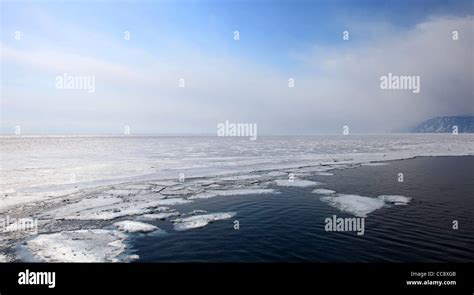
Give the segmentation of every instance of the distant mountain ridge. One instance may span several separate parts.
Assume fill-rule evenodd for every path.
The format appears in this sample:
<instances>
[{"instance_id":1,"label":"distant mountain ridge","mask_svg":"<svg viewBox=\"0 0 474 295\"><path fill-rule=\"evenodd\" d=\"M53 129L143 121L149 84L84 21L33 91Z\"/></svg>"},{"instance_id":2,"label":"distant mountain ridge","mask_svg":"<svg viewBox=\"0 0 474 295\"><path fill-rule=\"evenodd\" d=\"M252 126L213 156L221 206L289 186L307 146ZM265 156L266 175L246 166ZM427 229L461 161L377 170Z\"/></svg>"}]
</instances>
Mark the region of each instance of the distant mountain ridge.
<instances>
[{"instance_id":1,"label":"distant mountain ridge","mask_svg":"<svg viewBox=\"0 0 474 295\"><path fill-rule=\"evenodd\" d=\"M452 133L454 128L452 127L457 126L458 133L474 133L474 116L445 116L441 117L436 117L425 121L420 124L410 132L417 133Z\"/></svg>"}]
</instances>

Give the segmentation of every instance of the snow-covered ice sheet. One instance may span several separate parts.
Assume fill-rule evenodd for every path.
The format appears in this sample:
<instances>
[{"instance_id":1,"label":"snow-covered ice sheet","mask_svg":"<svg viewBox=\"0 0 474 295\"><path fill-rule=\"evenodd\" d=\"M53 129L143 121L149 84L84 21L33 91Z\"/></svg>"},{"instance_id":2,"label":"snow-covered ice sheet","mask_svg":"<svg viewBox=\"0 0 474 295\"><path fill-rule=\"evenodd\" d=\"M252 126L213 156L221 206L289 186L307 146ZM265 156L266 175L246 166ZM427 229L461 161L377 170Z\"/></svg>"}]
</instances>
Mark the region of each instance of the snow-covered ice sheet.
<instances>
[{"instance_id":1,"label":"snow-covered ice sheet","mask_svg":"<svg viewBox=\"0 0 474 295\"><path fill-rule=\"evenodd\" d=\"M307 175L331 176L334 169L344 169L361 165L375 166L393 160L405 159L420 156L446 156L473 155L474 134L461 134L454 136L450 134L399 134L375 136L321 136L297 138L289 137L261 137L255 142L233 140L216 142L214 138L189 137L177 138L149 137L137 138L121 137L0 137L2 152L2 168L0 172L0 214L7 212L28 212L40 219L40 233L42 224L55 219L68 220L58 224L100 224L104 228L109 228L115 218L145 219L152 216L169 218L178 212L163 206L172 207L215 196L225 196L278 193L274 186L289 186L310 187L323 184L305 179ZM323 201L345 212L363 217L384 206L409 204L410 198L402 196L385 195L374 198L350 195L337 195L335 193L322 197ZM117 231L102 232L91 229L87 234L76 231L71 247L90 249L89 243L100 242L124 233ZM62 247L68 245L64 238L73 235L72 227L52 234L43 233L29 241L32 248L38 247L34 253L44 253L38 245L50 246L57 243ZM223 216L212 217L180 216L177 220L196 217L186 222L175 222L175 227L184 229L203 226ZM84 250L86 258L111 261L112 254L102 253L101 247L92 246L92 250ZM78 258L69 253L59 256L49 253L46 259L61 261ZM179 173L184 173L186 180L182 182L177 181ZM292 172L297 178L293 181L285 179ZM117 237L118 244L124 242ZM98 257L93 256L96 249Z\"/></svg>"},{"instance_id":2,"label":"snow-covered ice sheet","mask_svg":"<svg viewBox=\"0 0 474 295\"><path fill-rule=\"evenodd\" d=\"M49 218L69 220L110 220L126 216L138 215L151 212L157 207L164 205L172 205L192 202L183 199L175 200L176 199L153 200L127 201L120 198L111 198L104 196L81 200L76 203L67 204L62 206L45 212L39 215L39 217L44 219Z\"/></svg>"},{"instance_id":3,"label":"snow-covered ice sheet","mask_svg":"<svg viewBox=\"0 0 474 295\"><path fill-rule=\"evenodd\" d=\"M0 172L0 185L2 192L0 196L0 213L9 208L45 200L54 196L69 195L85 188L116 184L112 189L120 196L147 193L150 187L160 190L159 186L170 186L178 184L178 173L184 173L187 180L194 177L229 177L235 181L256 180L260 179L259 174L269 177L281 177L283 173L304 167L298 172L324 172L334 169L341 169L355 164L380 162L424 156L474 155L472 144L474 140L474 134L459 134L455 136L448 134L392 134L386 135L320 136L295 138L291 137L260 137L256 142L224 141L217 143L213 138L199 137L183 137L179 138L147 137L140 138L93 136L54 136L50 137L0 136L0 144L2 148L2 168ZM193 194L192 190L165 190L165 193ZM137 184L131 183L123 185L126 181L133 182L142 180L147 182ZM213 183L212 178L205 180Z\"/></svg>"},{"instance_id":4,"label":"snow-covered ice sheet","mask_svg":"<svg viewBox=\"0 0 474 295\"><path fill-rule=\"evenodd\" d=\"M65 205L55 210L45 212L39 216L43 218L68 219L83 219L84 215L93 215L88 213L97 212L99 208L110 208L108 207L124 202L121 198L116 197L112 197L108 195L101 195L93 197L82 199L77 202ZM97 216L90 219L108 219Z\"/></svg>"}]
</instances>

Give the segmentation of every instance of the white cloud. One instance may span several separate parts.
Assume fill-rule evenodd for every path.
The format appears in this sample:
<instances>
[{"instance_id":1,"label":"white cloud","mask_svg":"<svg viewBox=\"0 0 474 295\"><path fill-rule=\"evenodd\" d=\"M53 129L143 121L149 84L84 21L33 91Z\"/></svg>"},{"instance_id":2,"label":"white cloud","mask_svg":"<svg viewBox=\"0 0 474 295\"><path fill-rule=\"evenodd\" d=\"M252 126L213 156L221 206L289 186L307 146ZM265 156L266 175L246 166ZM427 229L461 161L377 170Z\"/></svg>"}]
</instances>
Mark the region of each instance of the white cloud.
<instances>
[{"instance_id":1,"label":"white cloud","mask_svg":"<svg viewBox=\"0 0 474 295\"><path fill-rule=\"evenodd\" d=\"M2 63L8 83L4 85L2 102L4 126L9 128L19 122L39 126L44 130L59 126L68 126L64 133L74 130L88 132L114 132L113 126L128 122L136 132L215 132L217 123L226 120L258 123L261 133L312 133L339 132L344 124L351 126L351 131L370 132L390 131L408 127L432 116L473 113L472 89L473 73L473 19L469 17L432 18L410 29L396 31L384 25L376 34L384 37L353 45L329 47L315 47L309 51L296 53L295 67L300 71L288 73L276 66L266 66L234 57L210 55L183 44L182 53L170 52L157 56L152 53L115 44L114 51L130 58L121 62L56 49L28 50L2 44ZM88 74L96 76L96 94L77 91L67 92L54 89L54 77L65 72L71 74ZM382 91L379 87L379 77L390 72L402 75L421 75L421 94L414 94L409 91ZM14 86L11 82L23 79L26 72L31 76L32 85L26 89ZM451 30L459 30L459 41L452 40ZM186 88L178 88L178 78L185 78ZM290 77L295 79L296 87L289 89L287 84ZM355 33L359 29L355 25L350 31Z\"/></svg>"}]
</instances>

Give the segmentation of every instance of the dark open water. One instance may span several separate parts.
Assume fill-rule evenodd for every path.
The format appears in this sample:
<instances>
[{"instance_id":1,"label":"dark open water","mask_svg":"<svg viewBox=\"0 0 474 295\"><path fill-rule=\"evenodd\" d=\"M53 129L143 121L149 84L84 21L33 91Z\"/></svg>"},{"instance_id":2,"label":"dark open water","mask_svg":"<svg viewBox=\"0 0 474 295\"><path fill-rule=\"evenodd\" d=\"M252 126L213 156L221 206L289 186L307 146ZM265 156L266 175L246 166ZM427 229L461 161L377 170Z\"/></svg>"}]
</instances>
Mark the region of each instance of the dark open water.
<instances>
[{"instance_id":1,"label":"dark open water","mask_svg":"<svg viewBox=\"0 0 474 295\"><path fill-rule=\"evenodd\" d=\"M320 188L332 189L338 192L373 197L384 194L404 195L414 198L408 206L394 206L373 211L365 220L365 235L359 236L354 232L335 233L324 231L324 219L335 214L339 217L353 217L320 201L320 196L311 192L315 187L278 187L282 194L218 197L175 207L180 212L187 212L196 209L204 209L210 212L236 211L237 215L232 219L212 223L203 228L179 232L174 231L168 221L158 221L154 223L169 233L162 235L136 236L131 242L141 261L166 262L347 262L474 262L474 156L460 157L426 157L392 162L385 166L365 166L352 169L336 170L334 176L313 176L304 178L327 183ZM455 219L459 221L459 230L453 230L451 222ZM396 177L399 172L404 173L404 183L399 183ZM240 230L234 230L233 222L236 218L240 223Z\"/></svg>"}]
</instances>

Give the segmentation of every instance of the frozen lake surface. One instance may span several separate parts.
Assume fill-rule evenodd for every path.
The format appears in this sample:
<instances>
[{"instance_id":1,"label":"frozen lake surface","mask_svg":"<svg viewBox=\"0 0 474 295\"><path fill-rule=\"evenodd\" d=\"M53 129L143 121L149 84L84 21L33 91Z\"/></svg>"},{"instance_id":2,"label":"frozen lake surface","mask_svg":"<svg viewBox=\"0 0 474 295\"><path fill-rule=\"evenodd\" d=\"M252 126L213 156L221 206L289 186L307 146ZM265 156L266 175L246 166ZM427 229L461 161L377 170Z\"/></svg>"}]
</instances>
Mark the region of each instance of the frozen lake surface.
<instances>
[{"instance_id":1,"label":"frozen lake surface","mask_svg":"<svg viewBox=\"0 0 474 295\"><path fill-rule=\"evenodd\" d=\"M2 137L0 214L15 217L32 217L38 220L38 233L25 231L9 232L0 238L0 261L24 260L47 261L85 261L398 261L451 261L474 260L465 250L468 245L472 249L472 182L473 157L459 157L474 154L474 136L461 134L393 135L286 137L260 137L255 141L241 138L195 137ZM332 214L366 218L366 234L360 237L346 233L329 233L324 231L324 219ZM430 218L438 220L448 218L438 231L430 232L436 226L422 223ZM464 227L455 232L451 228L452 219L464 217ZM400 227L410 224L413 229L395 236L389 232ZM347 172L357 175L354 187L348 187ZM394 161L418 156L460 156L454 157L418 158L405 161ZM434 167L440 171L430 181L422 170L429 174ZM385 251L366 252L368 244ZM359 254L351 255L348 249L362 247ZM404 172L405 181L401 184L397 181L399 172ZM424 245L429 237L436 241L432 247ZM442 179L449 179L445 187L437 188ZM334 247L341 250L337 253L323 254ZM425 237L416 244L412 234ZM306 239L305 245L292 244L299 239ZM453 253L436 258L437 251ZM434 252L419 254L420 247ZM223 246L231 242L236 252ZM61 255L55 252L50 249L61 249ZM412 243L411 252L404 248ZM393 174L383 176L386 170ZM235 230L237 220L240 228Z\"/></svg>"}]
</instances>

